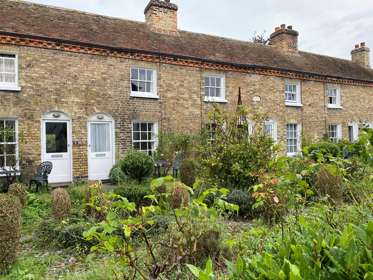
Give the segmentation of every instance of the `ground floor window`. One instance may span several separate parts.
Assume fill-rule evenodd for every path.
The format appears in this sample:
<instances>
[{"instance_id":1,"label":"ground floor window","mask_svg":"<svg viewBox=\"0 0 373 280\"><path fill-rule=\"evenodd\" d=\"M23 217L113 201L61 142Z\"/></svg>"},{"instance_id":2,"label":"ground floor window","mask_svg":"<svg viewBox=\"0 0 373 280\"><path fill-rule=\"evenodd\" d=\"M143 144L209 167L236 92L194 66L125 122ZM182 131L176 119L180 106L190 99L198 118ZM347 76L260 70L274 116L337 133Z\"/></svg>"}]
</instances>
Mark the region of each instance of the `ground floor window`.
<instances>
[{"instance_id":1,"label":"ground floor window","mask_svg":"<svg viewBox=\"0 0 373 280\"><path fill-rule=\"evenodd\" d=\"M151 156L154 152L156 148L157 138L157 133L158 131L157 124L152 122L133 122L132 129L132 139L133 147L135 150L139 150L145 152Z\"/></svg>"},{"instance_id":2,"label":"ground floor window","mask_svg":"<svg viewBox=\"0 0 373 280\"><path fill-rule=\"evenodd\" d=\"M287 124L286 132L287 146L287 155L289 156L293 156L299 153L300 147L300 126L297 124Z\"/></svg>"},{"instance_id":3,"label":"ground floor window","mask_svg":"<svg viewBox=\"0 0 373 280\"><path fill-rule=\"evenodd\" d=\"M358 139L359 129L358 124L356 122L352 122L348 124L348 138L350 142L354 142Z\"/></svg>"},{"instance_id":4,"label":"ground floor window","mask_svg":"<svg viewBox=\"0 0 373 280\"><path fill-rule=\"evenodd\" d=\"M18 164L18 127L17 120L11 119L0 119L0 168L4 168L8 169L12 167L15 168Z\"/></svg>"},{"instance_id":5,"label":"ground floor window","mask_svg":"<svg viewBox=\"0 0 373 280\"><path fill-rule=\"evenodd\" d=\"M267 120L269 121L265 121L264 126L264 131L267 136L273 139L274 142L277 142L277 127L276 122L272 120Z\"/></svg>"},{"instance_id":6,"label":"ground floor window","mask_svg":"<svg viewBox=\"0 0 373 280\"><path fill-rule=\"evenodd\" d=\"M342 137L341 132L341 126L337 124L330 124L328 127L328 136L330 140L330 141L334 142L338 142Z\"/></svg>"}]
</instances>

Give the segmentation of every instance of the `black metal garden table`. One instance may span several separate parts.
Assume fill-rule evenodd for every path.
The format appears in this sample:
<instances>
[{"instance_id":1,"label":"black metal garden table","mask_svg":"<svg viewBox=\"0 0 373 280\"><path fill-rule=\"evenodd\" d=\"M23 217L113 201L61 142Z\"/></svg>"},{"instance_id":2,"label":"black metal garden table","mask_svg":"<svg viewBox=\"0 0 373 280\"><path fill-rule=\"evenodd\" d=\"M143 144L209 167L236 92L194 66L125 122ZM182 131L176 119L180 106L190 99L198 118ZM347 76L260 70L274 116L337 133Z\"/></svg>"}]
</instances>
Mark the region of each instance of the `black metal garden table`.
<instances>
[{"instance_id":1,"label":"black metal garden table","mask_svg":"<svg viewBox=\"0 0 373 280\"><path fill-rule=\"evenodd\" d=\"M0 166L0 176L6 178L6 183L7 187L8 187L16 181L17 176L21 175L20 174L20 172L18 169L14 168L1 168Z\"/></svg>"}]
</instances>

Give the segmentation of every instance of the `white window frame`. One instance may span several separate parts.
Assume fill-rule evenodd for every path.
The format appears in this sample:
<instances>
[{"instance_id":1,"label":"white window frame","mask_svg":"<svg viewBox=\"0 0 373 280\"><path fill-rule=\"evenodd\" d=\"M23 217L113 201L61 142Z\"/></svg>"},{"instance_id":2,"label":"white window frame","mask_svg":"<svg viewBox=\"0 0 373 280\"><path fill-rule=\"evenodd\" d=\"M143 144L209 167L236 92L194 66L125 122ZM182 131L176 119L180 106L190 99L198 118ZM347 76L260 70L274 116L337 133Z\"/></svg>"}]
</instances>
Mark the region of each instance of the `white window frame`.
<instances>
[{"instance_id":1,"label":"white window frame","mask_svg":"<svg viewBox=\"0 0 373 280\"><path fill-rule=\"evenodd\" d=\"M349 141L354 142L358 140L359 134L359 127L357 122L350 122L348 125L348 135ZM350 137L350 128L351 126L353 135L352 136L352 140Z\"/></svg>"},{"instance_id":2,"label":"white window frame","mask_svg":"<svg viewBox=\"0 0 373 280\"><path fill-rule=\"evenodd\" d=\"M285 136L286 142L286 148L287 156L292 157L299 155L301 152L301 139L302 127L300 124L296 123L290 123L286 124L286 130L285 128L286 138ZM290 125L295 125L296 134L295 138L288 139L288 126ZM296 140L296 151L290 152L289 153L289 149L288 140Z\"/></svg>"},{"instance_id":3,"label":"white window frame","mask_svg":"<svg viewBox=\"0 0 373 280\"><path fill-rule=\"evenodd\" d=\"M273 139L274 143L277 143L277 123L273 120L268 120L264 122L264 133L268 134L267 133L267 131L266 127L268 126L272 126L271 132L272 133L267 136L271 137Z\"/></svg>"},{"instance_id":4,"label":"white window frame","mask_svg":"<svg viewBox=\"0 0 373 280\"><path fill-rule=\"evenodd\" d=\"M132 147L133 149L145 152L149 155L150 154L149 152L151 151L152 156L156 150L158 146L158 123L153 121L144 121L140 120L138 121L132 121L131 127L132 135ZM143 123L149 124L153 124L153 130L154 140L153 138L150 142L147 138L147 140L135 140L134 137L135 132L139 132L140 134L140 139L141 137L141 124L145 124ZM146 143L152 142L153 144L153 146L151 150L147 149L148 150L142 150L141 147L139 148L141 149L135 149L135 143L140 143L140 146L141 146L141 143ZM140 124L140 130L138 131L134 131L134 124Z\"/></svg>"},{"instance_id":5,"label":"white window frame","mask_svg":"<svg viewBox=\"0 0 373 280\"><path fill-rule=\"evenodd\" d=\"M10 83L0 82L0 90L5 91L20 91L21 89L19 86L19 73L18 56L17 54L9 53L1 53L0 51L0 59L4 58L5 57L12 57L14 58L15 68L15 83Z\"/></svg>"},{"instance_id":6,"label":"white window frame","mask_svg":"<svg viewBox=\"0 0 373 280\"><path fill-rule=\"evenodd\" d=\"M203 76L203 91L204 101L207 102L226 103L227 103L226 96L225 79L225 75L209 74L207 74ZM219 97L214 97L206 96L206 94L205 92L206 88L210 88L213 86L206 86L206 81L205 83L206 78L218 78L221 80L221 84L220 88L221 92L221 96ZM219 87L214 87L217 88Z\"/></svg>"},{"instance_id":7,"label":"white window frame","mask_svg":"<svg viewBox=\"0 0 373 280\"><path fill-rule=\"evenodd\" d=\"M255 122L251 120L249 120L247 121L248 125L248 135L251 136L254 134L255 124Z\"/></svg>"},{"instance_id":8,"label":"white window frame","mask_svg":"<svg viewBox=\"0 0 373 280\"><path fill-rule=\"evenodd\" d=\"M131 67L130 68L130 90L131 94L130 95L131 97L148 98L155 99L159 99L158 93L157 90L157 71L154 69L141 67L133 66ZM139 70L152 71L151 92L144 92L136 91L132 91L132 81L135 79L132 79L132 70L135 70L133 69ZM144 82L146 81L143 81L138 78L136 81L140 81Z\"/></svg>"},{"instance_id":9,"label":"white window frame","mask_svg":"<svg viewBox=\"0 0 373 280\"><path fill-rule=\"evenodd\" d=\"M0 137L0 145L15 145L15 152L16 160L16 164L15 166L18 171L19 169L19 133L18 120L15 118L0 118L0 122L10 121L14 121L15 123L15 132L16 136L15 138L15 142L2 142L2 140ZM10 166L4 166L6 170L10 170ZM5 156L4 161L6 161L6 153L5 151L4 156ZM0 168L2 167L1 165Z\"/></svg>"},{"instance_id":10,"label":"white window frame","mask_svg":"<svg viewBox=\"0 0 373 280\"><path fill-rule=\"evenodd\" d=\"M332 123L328 125L328 139L333 142L337 142L341 140L342 140L342 128L341 124ZM335 137L332 137L331 134L331 127L334 127L335 129Z\"/></svg>"},{"instance_id":11,"label":"white window frame","mask_svg":"<svg viewBox=\"0 0 373 280\"><path fill-rule=\"evenodd\" d=\"M284 93L285 105L287 106L298 107L302 107L301 94L301 82L296 80L285 80ZM291 100L287 98L288 94L294 94L294 92L287 91L286 88L288 85L295 86L296 86L296 93L295 91L296 96L296 100Z\"/></svg>"},{"instance_id":12,"label":"white window frame","mask_svg":"<svg viewBox=\"0 0 373 280\"><path fill-rule=\"evenodd\" d=\"M342 109L341 102L341 90L339 86L333 85L328 85L327 88L327 94L326 92L327 100L327 107L331 109ZM332 97L333 99L334 97L336 102L334 103L330 103L330 98ZM335 92L335 97L331 96L333 93L333 96Z\"/></svg>"}]
</instances>

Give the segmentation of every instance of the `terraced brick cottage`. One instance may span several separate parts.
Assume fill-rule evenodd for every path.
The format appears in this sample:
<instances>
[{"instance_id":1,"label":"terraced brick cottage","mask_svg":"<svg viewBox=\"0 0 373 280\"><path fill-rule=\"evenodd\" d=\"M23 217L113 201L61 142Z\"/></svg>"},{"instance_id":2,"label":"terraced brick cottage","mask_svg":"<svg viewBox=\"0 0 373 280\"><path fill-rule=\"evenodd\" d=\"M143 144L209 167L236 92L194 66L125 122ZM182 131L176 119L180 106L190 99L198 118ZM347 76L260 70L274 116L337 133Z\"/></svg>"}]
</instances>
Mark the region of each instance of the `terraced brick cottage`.
<instances>
[{"instance_id":1,"label":"terraced brick cottage","mask_svg":"<svg viewBox=\"0 0 373 280\"><path fill-rule=\"evenodd\" d=\"M282 25L274 30L269 46L178 30L177 19L178 7L169 1L151 0L145 10L145 22L137 22L18 1L0 0L0 128L6 127L13 131L0 139L0 166L23 165L49 160L55 165L50 180L56 183L71 182L74 178L105 179L116 159L126 150L132 147L151 153L156 148L158 131L198 132L206 123L206 113L212 105L217 103L229 110L236 109L238 90L241 86L243 104L254 110L261 110L269 115L264 127L289 155L296 154L301 146L301 134L311 139L327 135L334 140L342 138L355 139L363 125L373 125L373 72L369 65L369 49L362 43L353 48L351 61L304 52L298 49L298 33L290 26Z\"/></svg>"}]
</instances>

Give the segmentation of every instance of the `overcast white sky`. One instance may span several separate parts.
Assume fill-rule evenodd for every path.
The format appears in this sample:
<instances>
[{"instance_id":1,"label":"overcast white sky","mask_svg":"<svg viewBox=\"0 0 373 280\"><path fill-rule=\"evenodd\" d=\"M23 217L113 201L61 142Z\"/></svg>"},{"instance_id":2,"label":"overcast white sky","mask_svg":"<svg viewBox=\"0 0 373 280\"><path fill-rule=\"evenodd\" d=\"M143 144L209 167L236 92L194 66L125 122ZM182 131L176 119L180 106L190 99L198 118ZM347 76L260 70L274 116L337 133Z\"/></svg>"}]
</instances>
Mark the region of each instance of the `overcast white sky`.
<instances>
[{"instance_id":1,"label":"overcast white sky","mask_svg":"<svg viewBox=\"0 0 373 280\"><path fill-rule=\"evenodd\" d=\"M373 0L262 0L258 1L248 0L171 0L179 6L179 29L245 40L250 39L256 31L260 33L266 31L267 36L273 31L274 27L283 23L291 25L300 32L299 45L300 49L317 53L350 59L350 52L356 43L365 41L373 52ZM149 0L32 0L32 2L70 8L111 16L140 21L144 21L143 11ZM370 60L373 66L373 53Z\"/></svg>"}]
</instances>

